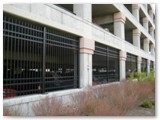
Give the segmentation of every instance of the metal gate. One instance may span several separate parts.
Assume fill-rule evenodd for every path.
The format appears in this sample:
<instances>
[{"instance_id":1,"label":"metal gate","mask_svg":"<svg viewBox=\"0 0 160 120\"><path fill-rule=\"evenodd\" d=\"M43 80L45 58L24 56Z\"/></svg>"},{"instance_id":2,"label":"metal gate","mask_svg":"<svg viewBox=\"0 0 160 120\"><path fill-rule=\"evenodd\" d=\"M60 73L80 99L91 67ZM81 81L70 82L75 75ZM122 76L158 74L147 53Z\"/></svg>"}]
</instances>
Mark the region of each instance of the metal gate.
<instances>
[{"instance_id":1,"label":"metal gate","mask_svg":"<svg viewBox=\"0 0 160 120\"><path fill-rule=\"evenodd\" d=\"M141 72L147 72L147 59L143 58L142 59L141 68Z\"/></svg>"},{"instance_id":2,"label":"metal gate","mask_svg":"<svg viewBox=\"0 0 160 120\"><path fill-rule=\"evenodd\" d=\"M150 70L153 70L154 68L154 62L152 61L150 61Z\"/></svg>"},{"instance_id":3,"label":"metal gate","mask_svg":"<svg viewBox=\"0 0 160 120\"><path fill-rule=\"evenodd\" d=\"M119 50L112 48L108 46L103 45L99 43L95 43L95 51L93 57L93 84L100 84L110 82L119 81Z\"/></svg>"},{"instance_id":4,"label":"metal gate","mask_svg":"<svg viewBox=\"0 0 160 120\"><path fill-rule=\"evenodd\" d=\"M126 78L130 77L130 73L134 71L136 72L137 70L137 56L133 55L129 53L127 53L126 66Z\"/></svg>"},{"instance_id":5,"label":"metal gate","mask_svg":"<svg viewBox=\"0 0 160 120\"><path fill-rule=\"evenodd\" d=\"M78 71L79 41L77 36L44 26L30 21L4 13L3 20L3 98L32 94L43 93L50 91L52 91L78 87Z\"/></svg>"}]
</instances>

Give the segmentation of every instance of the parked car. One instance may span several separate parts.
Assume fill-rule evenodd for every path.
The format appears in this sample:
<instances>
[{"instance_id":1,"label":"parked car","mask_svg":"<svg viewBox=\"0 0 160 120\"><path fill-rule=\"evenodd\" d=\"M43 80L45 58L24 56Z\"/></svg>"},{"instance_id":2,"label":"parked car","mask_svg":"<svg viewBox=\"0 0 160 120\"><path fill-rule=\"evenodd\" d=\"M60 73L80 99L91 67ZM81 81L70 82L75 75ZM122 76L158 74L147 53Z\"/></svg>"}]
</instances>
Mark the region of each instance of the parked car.
<instances>
[{"instance_id":1,"label":"parked car","mask_svg":"<svg viewBox=\"0 0 160 120\"><path fill-rule=\"evenodd\" d=\"M8 88L4 88L3 91L3 98L8 98L17 96L16 95L16 90L14 89Z\"/></svg>"},{"instance_id":2,"label":"parked car","mask_svg":"<svg viewBox=\"0 0 160 120\"><path fill-rule=\"evenodd\" d=\"M46 72L46 79L45 80L46 84L46 88L49 88L51 91L52 87L54 89L60 89L61 85L63 81L62 80L62 75L61 77L60 73L56 72Z\"/></svg>"}]
</instances>

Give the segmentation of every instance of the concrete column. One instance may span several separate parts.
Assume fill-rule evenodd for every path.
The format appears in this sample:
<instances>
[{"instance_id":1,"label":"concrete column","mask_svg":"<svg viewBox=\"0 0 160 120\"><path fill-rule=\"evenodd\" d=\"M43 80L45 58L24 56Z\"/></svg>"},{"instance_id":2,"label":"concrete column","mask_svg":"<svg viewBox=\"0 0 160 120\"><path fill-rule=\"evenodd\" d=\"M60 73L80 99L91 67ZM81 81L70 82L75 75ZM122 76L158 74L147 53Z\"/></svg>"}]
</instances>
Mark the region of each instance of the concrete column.
<instances>
[{"instance_id":1,"label":"concrete column","mask_svg":"<svg viewBox=\"0 0 160 120\"><path fill-rule=\"evenodd\" d=\"M90 22L92 22L92 5L90 4L74 4L73 6L73 10L76 15Z\"/></svg>"},{"instance_id":2,"label":"concrete column","mask_svg":"<svg viewBox=\"0 0 160 120\"><path fill-rule=\"evenodd\" d=\"M156 71L156 64L154 60L153 62L153 66L154 72L154 76L156 76L156 73L155 75Z\"/></svg>"},{"instance_id":3,"label":"concrete column","mask_svg":"<svg viewBox=\"0 0 160 120\"><path fill-rule=\"evenodd\" d=\"M138 47L140 50L140 37L141 33L138 29L134 29L133 32L133 45Z\"/></svg>"},{"instance_id":4,"label":"concrete column","mask_svg":"<svg viewBox=\"0 0 160 120\"><path fill-rule=\"evenodd\" d=\"M143 26L147 31L148 33L148 21L147 17L144 17L143 20Z\"/></svg>"},{"instance_id":5,"label":"concrete column","mask_svg":"<svg viewBox=\"0 0 160 120\"><path fill-rule=\"evenodd\" d=\"M92 55L94 51L95 47L95 42L92 40L85 38L80 38L80 88L84 88L87 87L92 86Z\"/></svg>"},{"instance_id":6,"label":"concrete column","mask_svg":"<svg viewBox=\"0 0 160 120\"><path fill-rule=\"evenodd\" d=\"M139 55L137 58L137 71L140 72L141 72L141 67L142 59Z\"/></svg>"},{"instance_id":7,"label":"concrete column","mask_svg":"<svg viewBox=\"0 0 160 120\"><path fill-rule=\"evenodd\" d=\"M148 5L146 3L146 10L148 14Z\"/></svg>"},{"instance_id":8,"label":"concrete column","mask_svg":"<svg viewBox=\"0 0 160 120\"><path fill-rule=\"evenodd\" d=\"M147 4L143 4L145 9L146 9L147 12L148 8Z\"/></svg>"},{"instance_id":9,"label":"concrete column","mask_svg":"<svg viewBox=\"0 0 160 120\"><path fill-rule=\"evenodd\" d=\"M152 27L150 27L150 33L153 38L154 38L154 28Z\"/></svg>"},{"instance_id":10,"label":"concrete column","mask_svg":"<svg viewBox=\"0 0 160 120\"><path fill-rule=\"evenodd\" d=\"M156 24L156 20L154 18L153 20L154 24Z\"/></svg>"},{"instance_id":11,"label":"concrete column","mask_svg":"<svg viewBox=\"0 0 160 120\"><path fill-rule=\"evenodd\" d=\"M147 73L149 76L150 70L150 60L147 60Z\"/></svg>"},{"instance_id":12,"label":"concrete column","mask_svg":"<svg viewBox=\"0 0 160 120\"><path fill-rule=\"evenodd\" d=\"M145 52L146 51L148 54L149 50L149 42L148 38L145 38L143 42L143 47Z\"/></svg>"},{"instance_id":13,"label":"concrete column","mask_svg":"<svg viewBox=\"0 0 160 120\"><path fill-rule=\"evenodd\" d=\"M137 19L138 22L139 20L139 15L140 17L139 12L139 8L140 8L139 4L132 4L132 12L133 16Z\"/></svg>"},{"instance_id":14,"label":"concrete column","mask_svg":"<svg viewBox=\"0 0 160 120\"><path fill-rule=\"evenodd\" d=\"M119 37L124 40L125 40L125 24L124 26L126 19L126 18L122 12L117 12L119 13L115 13L114 16L114 34L118 37Z\"/></svg>"},{"instance_id":15,"label":"concrete column","mask_svg":"<svg viewBox=\"0 0 160 120\"><path fill-rule=\"evenodd\" d=\"M154 51L155 45L153 43L151 46L151 55L155 55L155 49Z\"/></svg>"},{"instance_id":16,"label":"concrete column","mask_svg":"<svg viewBox=\"0 0 160 120\"><path fill-rule=\"evenodd\" d=\"M126 61L127 55L125 51L121 50L120 53L120 80L125 80L126 78Z\"/></svg>"},{"instance_id":17,"label":"concrete column","mask_svg":"<svg viewBox=\"0 0 160 120\"><path fill-rule=\"evenodd\" d=\"M153 22L153 11L151 10L149 10L149 15L151 18Z\"/></svg>"}]
</instances>

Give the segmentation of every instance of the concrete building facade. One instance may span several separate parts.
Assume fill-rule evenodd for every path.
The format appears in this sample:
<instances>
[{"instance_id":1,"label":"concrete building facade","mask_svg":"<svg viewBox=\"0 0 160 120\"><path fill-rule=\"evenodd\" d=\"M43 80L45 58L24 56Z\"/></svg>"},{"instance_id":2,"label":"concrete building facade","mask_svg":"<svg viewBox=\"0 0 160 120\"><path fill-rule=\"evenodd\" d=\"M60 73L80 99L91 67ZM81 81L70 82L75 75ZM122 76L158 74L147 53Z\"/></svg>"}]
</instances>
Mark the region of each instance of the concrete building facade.
<instances>
[{"instance_id":1,"label":"concrete building facade","mask_svg":"<svg viewBox=\"0 0 160 120\"><path fill-rule=\"evenodd\" d=\"M30 22L35 30L41 32L36 34L46 33L41 36L47 40L43 42L43 46L38 45L46 50L41 53L47 56L47 51L52 50L54 51L59 50L58 54L62 54L68 56L63 58L64 60L59 59L61 62L61 67L57 68L61 73L62 77L63 70L74 71L73 76L77 81L72 82L75 85L68 90L50 91L41 91L40 94L35 92L35 95L28 95L11 98L4 99L4 105L9 107L14 106L21 105L29 116L33 114L29 107L34 103L42 99L47 95L52 96L63 96L67 100L67 95L80 91L94 84L99 84L117 81L126 80L128 70L146 71L149 74L151 67L155 69L155 14L151 5L149 4L5 4L3 7L5 28L4 32L5 40L16 40L19 41L21 37L19 33L15 38L5 38L11 34L6 32L12 31L12 33L17 30L21 33L27 36L26 33L22 33L23 29L16 27L12 29L12 27L7 29L7 24L17 24L17 26L24 25L17 22L19 19ZM57 46L64 43L62 42L69 38L72 42L67 42L61 47L66 47L66 45L70 44L67 49L51 48L44 47L52 43L47 41L51 41L53 36L47 37L53 33L48 28L63 32L65 32L58 36L63 36L64 40L58 39L63 43L55 43ZM42 81L45 79L46 71L51 71L50 65L54 66L55 62L53 62L57 56L60 57L60 55L56 55L49 63L48 58L41 60L47 63L42 65L43 72L42 73ZM34 27L34 23L45 28L41 30L42 28ZM43 89L45 85L40 83L39 89ZM17 65L16 58L14 58L13 66ZM20 63L30 65L29 59L28 62L20 62ZM7 56L4 56L4 62L5 60L11 59ZM30 37L37 36L29 32ZM68 67L65 62L74 67ZM33 66L39 63L32 62ZM33 40L33 38L26 38L25 39ZM25 68L20 68L23 72ZM54 35L59 33L55 31ZM76 48L73 50L68 50L72 48ZM25 55L32 56L29 53ZM71 62L68 62L73 60L73 66ZM37 38L40 42L41 38ZM32 51L36 51L37 47ZM67 54L73 52L72 55ZM8 80L7 76L4 80ZM6 66L9 64L6 61ZM31 45L33 43L26 43ZM11 69L7 67L6 70ZM69 37L65 38L68 34ZM13 54L12 57L17 55ZM33 46L36 46L36 42ZM17 53L18 56L21 53ZM7 42L5 43L7 47ZM27 27L25 27L27 31ZM60 64L56 65L60 66Z\"/></svg>"}]
</instances>

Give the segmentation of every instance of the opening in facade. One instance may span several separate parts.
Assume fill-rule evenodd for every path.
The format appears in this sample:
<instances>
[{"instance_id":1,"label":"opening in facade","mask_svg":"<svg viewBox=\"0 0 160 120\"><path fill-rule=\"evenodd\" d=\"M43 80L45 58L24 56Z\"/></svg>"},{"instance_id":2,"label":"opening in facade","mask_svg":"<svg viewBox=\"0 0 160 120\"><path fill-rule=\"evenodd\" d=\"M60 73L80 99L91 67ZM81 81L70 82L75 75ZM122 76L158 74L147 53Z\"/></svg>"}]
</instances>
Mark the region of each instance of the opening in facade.
<instances>
[{"instance_id":1,"label":"opening in facade","mask_svg":"<svg viewBox=\"0 0 160 120\"><path fill-rule=\"evenodd\" d=\"M40 25L20 18L6 14L4 14L3 19L3 56L3 77L4 75L3 82L3 98L12 97L25 95L32 94L43 93L45 92L66 89L73 88L77 88L79 85L78 69L79 51L79 44L78 37L61 31Z\"/></svg>"},{"instance_id":2,"label":"opening in facade","mask_svg":"<svg viewBox=\"0 0 160 120\"><path fill-rule=\"evenodd\" d=\"M154 62L152 61L150 61L150 70L153 70L154 68Z\"/></svg>"},{"instance_id":3,"label":"opening in facade","mask_svg":"<svg viewBox=\"0 0 160 120\"><path fill-rule=\"evenodd\" d=\"M143 58L142 59L141 68L141 72L147 72L147 59Z\"/></svg>"},{"instance_id":4,"label":"opening in facade","mask_svg":"<svg viewBox=\"0 0 160 120\"><path fill-rule=\"evenodd\" d=\"M137 56L133 55L129 53L127 53L126 66L126 78L130 77L130 73L134 71L136 72L137 70Z\"/></svg>"},{"instance_id":5,"label":"opening in facade","mask_svg":"<svg viewBox=\"0 0 160 120\"><path fill-rule=\"evenodd\" d=\"M112 48L108 46L106 46L96 42L95 45L95 50L93 56L93 83L94 85L99 84L110 82L119 81L119 50Z\"/></svg>"}]
</instances>

